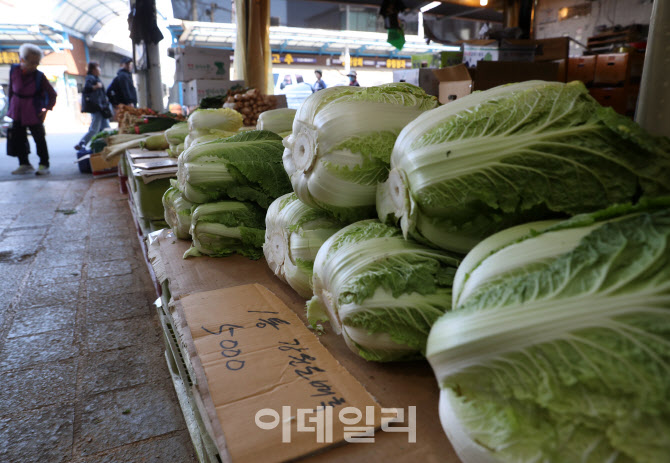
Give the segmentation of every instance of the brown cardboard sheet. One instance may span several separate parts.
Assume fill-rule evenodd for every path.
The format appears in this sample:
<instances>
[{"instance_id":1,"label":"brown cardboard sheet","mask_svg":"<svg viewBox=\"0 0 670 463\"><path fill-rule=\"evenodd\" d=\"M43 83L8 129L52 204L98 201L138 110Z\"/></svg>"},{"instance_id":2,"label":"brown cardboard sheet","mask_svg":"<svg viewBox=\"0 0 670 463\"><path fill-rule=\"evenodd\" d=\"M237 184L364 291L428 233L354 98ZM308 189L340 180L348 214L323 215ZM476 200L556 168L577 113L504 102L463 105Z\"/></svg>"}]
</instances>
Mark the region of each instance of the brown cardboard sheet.
<instances>
[{"instance_id":1,"label":"brown cardboard sheet","mask_svg":"<svg viewBox=\"0 0 670 463\"><path fill-rule=\"evenodd\" d=\"M341 336L335 335L326 323L326 332L317 339L332 355L377 401L381 407L403 409L407 423L410 407L415 407L416 419L416 443L410 443L407 432L389 432L379 429L374 436L374 443L347 443L313 452L299 459L308 462L379 461L435 463L458 463L459 460L444 433L439 420L438 410L439 390L430 366L425 361L382 364L367 361L350 351ZM196 293L257 283L268 289L291 310L305 325L305 301L271 272L264 260L254 261L238 256L223 258L198 257L184 260L182 256L191 243L170 235L160 237L149 249L150 259L159 258L174 301L170 309L181 313L178 319L185 319L183 303L195 301ZM214 418L209 426L213 437L219 446L224 448L230 439L225 433L226 425L234 426L238 419L233 417L222 426L218 421L210 394L211 385L206 381L204 372L196 365L196 383L208 415ZM196 345L186 327L178 325L190 355L197 364ZM247 438L265 440L263 429ZM230 455L222 454L223 461L232 461ZM280 452L281 447L294 444L280 444L276 451Z\"/></svg>"},{"instance_id":2,"label":"brown cardboard sheet","mask_svg":"<svg viewBox=\"0 0 670 463\"><path fill-rule=\"evenodd\" d=\"M226 449L234 462L279 462L289 460L345 440L345 434L357 430L351 427L366 427L371 437L382 422L382 410L366 390L319 342L293 311L259 283L218 290L196 293L179 300L192 337L199 362L207 380L209 395L225 437ZM354 407L358 412L341 412L347 407ZM345 418L346 424L339 420L340 412ZM332 408L316 411L319 406Z\"/></svg>"}]
</instances>

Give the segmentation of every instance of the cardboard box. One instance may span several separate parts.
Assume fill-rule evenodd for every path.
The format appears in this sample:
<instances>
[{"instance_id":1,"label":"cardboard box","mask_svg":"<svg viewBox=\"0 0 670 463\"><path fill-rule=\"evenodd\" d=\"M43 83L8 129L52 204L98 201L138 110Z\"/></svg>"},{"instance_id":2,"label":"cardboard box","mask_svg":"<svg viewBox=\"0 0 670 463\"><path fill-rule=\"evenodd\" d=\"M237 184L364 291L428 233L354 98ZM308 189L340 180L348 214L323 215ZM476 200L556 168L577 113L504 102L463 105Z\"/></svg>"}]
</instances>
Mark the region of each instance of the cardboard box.
<instances>
[{"instance_id":1,"label":"cardboard box","mask_svg":"<svg viewBox=\"0 0 670 463\"><path fill-rule=\"evenodd\" d=\"M438 98L440 103L445 104L471 94L473 81L470 73L464 63L459 65L438 69L433 71L439 82L439 93Z\"/></svg>"},{"instance_id":2,"label":"cardboard box","mask_svg":"<svg viewBox=\"0 0 670 463\"><path fill-rule=\"evenodd\" d=\"M628 74L628 63L629 53L617 53L615 54L605 54L597 55L594 80L594 84L598 84L617 85L622 84L626 81Z\"/></svg>"},{"instance_id":3,"label":"cardboard box","mask_svg":"<svg viewBox=\"0 0 670 463\"><path fill-rule=\"evenodd\" d=\"M603 106L611 107L618 113L625 115L627 111L628 99L627 100L626 89L623 87L596 87L589 89L590 94Z\"/></svg>"},{"instance_id":4,"label":"cardboard box","mask_svg":"<svg viewBox=\"0 0 670 463\"><path fill-rule=\"evenodd\" d=\"M483 61L478 63L475 76L473 90L486 90L504 84L534 80L555 81L559 81L559 65L555 62L540 62L536 63L524 62L505 62Z\"/></svg>"},{"instance_id":5,"label":"cardboard box","mask_svg":"<svg viewBox=\"0 0 670 463\"><path fill-rule=\"evenodd\" d=\"M183 100L185 105L190 106L194 106L199 104L201 99L205 97L224 94L230 89L236 86L244 86L244 81L239 80L235 81L213 80L206 79L204 80L192 80L183 85Z\"/></svg>"},{"instance_id":6,"label":"cardboard box","mask_svg":"<svg viewBox=\"0 0 670 463\"><path fill-rule=\"evenodd\" d=\"M459 64L463 61L463 51L444 51L443 52L416 54L411 57L412 68L442 68L452 66Z\"/></svg>"},{"instance_id":7,"label":"cardboard box","mask_svg":"<svg viewBox=\"0 0 670 463\"><path fill-rule=\"evenodd\" d=\"M406 82L422 88L428 95L439 96L439 81L432 69L423 68L419 69L395 70L393 72L393 82Z\"/></svg>"},{"instance_id":8,"label":"cardboard box","mask_svg":"<svg viewBox=\"0 0 670 463\"><path fill-rule=\"evenodd\" d=\"M580 81L588 85L593 82L595 75L596 55L589 56L568 58L568 71L567 80L568 82L575 81Z\"/></svg>"},{"instance_id":9,"label":"cardboard box","mask_svg":"<svg viewBox=\"0 0 670 463\"><path fill-rule=\"evenodd\" d=\"M503 61L526 62L533 62L535 57L535 52L537 45L529 41L529 43L512 43L508 41L504 41L500 44L495 40L476 40L463 43L463 62L470 67L476 67L479 61Z\"/></svg>"},{"instance_id":10,"label":"cardboard box","mask_svg":"<svg viewBox=\"0 0 670 463\"><path fill-rule=\"evenodd\" d=\"M175 56L176 65L175 70L175 81L187 82L192 80L201 79L214 79L226 81L230 80L231 55L231 51L191 47L189 47L175 49Z\"/></svg>"},{"instance_id":11,"label":"cardboard box","mask_svg":"<svg viewBox=\"0 0 670 463\"><path fill-rule=\"evenodd\" d=\"M569 55L569 37L558 37L556 38L540 39L536 40L518 39L506 39L504 43L517 47L526 47L535 46L534 61L536 62L553 61L563 59L568 59Z\"/></svg>"},{"instance_id":12,"label":"cardboard box","mask_svg":"<svg viewBox=\"0 0 670 463\"><path fill-rule=\"evenodd\" d=\"M112 159L108 161L103 157L101 153L95 153L90 155L90 160L91 170L94 176L97 177L104 175L116 175L118 169L117 168L120 160L120 156L117 156Z\"/></svg>"}]
</instances>

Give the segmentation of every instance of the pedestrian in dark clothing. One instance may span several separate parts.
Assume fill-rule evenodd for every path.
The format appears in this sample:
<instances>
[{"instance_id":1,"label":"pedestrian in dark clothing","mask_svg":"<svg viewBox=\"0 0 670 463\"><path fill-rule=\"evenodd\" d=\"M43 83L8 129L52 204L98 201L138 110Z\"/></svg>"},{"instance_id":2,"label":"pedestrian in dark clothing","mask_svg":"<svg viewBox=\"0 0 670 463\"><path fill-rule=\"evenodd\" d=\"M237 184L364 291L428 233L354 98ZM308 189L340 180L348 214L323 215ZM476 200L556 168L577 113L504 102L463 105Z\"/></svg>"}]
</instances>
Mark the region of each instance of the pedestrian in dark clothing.
<instances>
[{"instance_id":1,"label":"pedestrian in dark clothing","mask_svg":"<svg viewBox=\"0 0 670 463\"><path fill-rule=\"evenodd\" d=\"M23 44L19 49L20 63L10 66L9 89L8 88L9 105L8 116L13 120L12 127L9 134L7 147L9 155L18 157L19 167L11 174L27 174L35 171L28 159L29 149L26 129L30 129L40 161L36 175L49 175L49 155L45 137L44 121L48 110L52 110L56 102L57 94L43 73L37 69L43 55L41 50L38 46L31 44Z\"/></svg>"},{"instance_id":2,"label":"pedestrian in dark clothing","mask_svg":"<svg viewBox=\"0 0 670 463\"><path fill-rule=\"evenodd\" d=\"M327 87L325 83L322 79L322 71L320 70L315 70L314 73L317 80L316 81L313 85L312 88L312 92L314 93Z\"/></svg>"},{"instance_id":3,"label":"pedestrian in dark clothing","mask_svg":"<svg viewBox=\"0 0 670 463\"><path fill-rule=\"evenodd\" d=\"M120 104L136 106L137 104L137 94L133 83L132 74L132 59L128 58L123 58L121 62L121 68L118 70L117 75L113 80L107 90L107 95L111 103L115 109Z\"/></svg>"},{"instance_id":4,"label":"pedestrian in dark clothing","mask_svg":"<svg viewBox=\"0 0 670 463\"><path fill-rule=\"evenodd\" d=\"M349 77L350 83L349 81L349 86L360 86L360 84L357 80L357 72L353 70L346 75Z\"/></svg>"},{"instance_id":5,"label":"pedestrian in dark clothing","mask_svg":"<svg viewBox=\"0 0 670 463\"><path fill-rule=\"evenodd\" d=\"M93 136L105 129L110 127L108 119L112 115L109 107L109 103L105 94L104 86L99 77L101 73L98 62L90 62L88 65L88 70L82 95L82 113L91 113L91 123L88 131L74 148L78 151L86 146Z\"/></svg>"}]
</instances>

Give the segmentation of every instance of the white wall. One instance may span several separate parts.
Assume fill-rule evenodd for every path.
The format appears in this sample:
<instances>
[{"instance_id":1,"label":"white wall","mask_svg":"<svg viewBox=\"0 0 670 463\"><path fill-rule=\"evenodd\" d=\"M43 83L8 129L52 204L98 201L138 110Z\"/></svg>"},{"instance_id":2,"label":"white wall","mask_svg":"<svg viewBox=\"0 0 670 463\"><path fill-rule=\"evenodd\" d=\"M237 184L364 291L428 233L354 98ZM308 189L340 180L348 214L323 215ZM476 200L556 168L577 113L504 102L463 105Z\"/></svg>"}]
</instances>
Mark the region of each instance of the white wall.
<instances>
[{"instance_id":1,"label":"white wall","mask_svg":"<svg viewBox=\"0 0 670 463\"><path fill-rule=\"evenodd\" d=\"M609 27L616 25L626 26L634 24L649 24L652 10L652 0L596 0L589 2L589 0L539 0L538 4L535 24L536 28L536 35L537 39L565 36L569 36L576 40L585 44L588 38L596 34L596 27L603 25ZM591 3L591 15L570 18L562 21L558 21L558 11L562 8L586 3ZM570 47L570 56L581 56L583 48L573 42Z\"/></svg>"}]
</instances>

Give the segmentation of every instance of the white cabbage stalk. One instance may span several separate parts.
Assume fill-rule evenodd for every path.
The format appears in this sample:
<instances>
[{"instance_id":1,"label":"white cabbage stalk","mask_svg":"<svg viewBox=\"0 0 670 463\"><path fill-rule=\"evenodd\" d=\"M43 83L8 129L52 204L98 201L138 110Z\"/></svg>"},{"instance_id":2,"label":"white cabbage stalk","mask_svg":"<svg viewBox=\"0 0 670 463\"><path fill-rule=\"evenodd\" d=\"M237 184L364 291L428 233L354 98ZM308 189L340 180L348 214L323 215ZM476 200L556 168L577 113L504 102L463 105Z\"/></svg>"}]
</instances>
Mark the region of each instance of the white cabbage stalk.
<instances>
[{"instance_id":1,"label":"white cabbage stalk","mask_svg":"<svg viewBox=\"0 0 670 463\"><path fill-rule=\"evenodd\" d=\"M428 95L421 89L407 83L393 83L372 87L330 87L309 96L296 112L291 134L285 140L284 165L299 199L310 206L325 209L343 220L352 221L375 216L375 195L377 183L385 180L389 169L389 159L395 139L402 128L426 110L434 108L437 104L436 98Z\"/></svg>"},{"instance_id":2,"label":"white cabbage stalk","mask_svg":"<svg viewBox=\"0 0 670 463\"><path fill-rule=\"evenodd\" d=\"M162 200L165 213L165 219L177 238L182 239L190 239L191 213L194 204L183 198L175 180L171 180L172 185L164 194Z\"/></svg>"},{"instance_id":3,"label":"white cabbage stalk","mask_svg":"<svg viewBox=\"0 0 670 463\"><path fill-rule=\"evenodd\" d=\"M653 137L627 118L599 105L580 82L565 84L557 82L529 81L478 92L423 114L407 125L397 138L393 151L388 181L379 186L377 200L378 216L383 222L400 225L405 235L430 245L465 254L481 240L496 232L521 223L558 218L602 209L615 202L633 201L641 195L654 196L670 194L670 142L667 138Z\"/></svg>"},{"instance_id":4,"label":"white cabbage stalk","mask_svg":"<svg viewBox=\"0 0 670 463\"><path fill-rule=\"evenodd\" d=\"M269 266L278 277L289 284L298 294L308 299L313 296L311 285L313 263L317 253L322 244L333 234L342 228L345 224L331 216L327 212L308 206L300 201L293 192L276 199L268 209L266 217L266 229L265 242L263 248L265 257Z\"/></svg>"},{"instance_id":5,"label":"white cabbage stalk","mask_svg":"<svg viewBox=\"0 0 670 463\"><path fill-rule=\"evenodd\" d=\"M621 205L552 224L545 222L528 224L498 233L479 243L464 260L454 279L452 311L441 316L432 327L425 352L441 388L440 415L443 427L463 462L542 462L573 463L627 462L652 463L666 460L670 452L670 322L670 197L642 200L637 206Z\"/></svg>"},{"instance_id":6,"label":"white cabbage stalk","mask_svg":"<svg viewBox=\"0 0 670 463\"><path fill-rule=\"evenodd\" d=\"M259 115L256 127L259 130L268 130L280 134L284 132L288 132L292 130L293 123L296 113L296 109L286 108L282 108L265 111Z\"/></svg>"},{"instance_id":7,"label":"white cabbage stalk","mask_svg":"<svg viewBox=\"0 0 670 463\"><path fill-rule=\"evenodd\" d=\"M308 304L308 320L314 326L320 322L328 320L334 331L342 335L350 349L366 359L376 361L391 361L415 358L424 353L427 336L434 321L451 307L451 288L458 261L443 251L431 249L403 238L400 230L383 224L374 219L354 223L335 233L319 249L313 266L313 284L314 296Z\"/></svg>"},{"instance_id":8,"label":"white cabbage stalk","mask_svg":"<svg viewBox=\"0 0 670 463\"><path fill-rule=\"evenodd\" d=\"M192 133L197 130L220 130L230 132L236 132L243 124L243 116L238 112L230 108L219 108L215 109L197 109L189 116L188 121L189 132Z\"/></svg>"}]
</instances>

